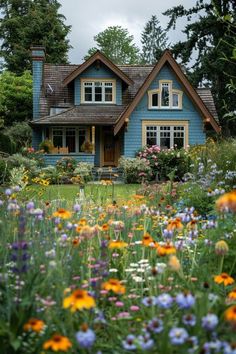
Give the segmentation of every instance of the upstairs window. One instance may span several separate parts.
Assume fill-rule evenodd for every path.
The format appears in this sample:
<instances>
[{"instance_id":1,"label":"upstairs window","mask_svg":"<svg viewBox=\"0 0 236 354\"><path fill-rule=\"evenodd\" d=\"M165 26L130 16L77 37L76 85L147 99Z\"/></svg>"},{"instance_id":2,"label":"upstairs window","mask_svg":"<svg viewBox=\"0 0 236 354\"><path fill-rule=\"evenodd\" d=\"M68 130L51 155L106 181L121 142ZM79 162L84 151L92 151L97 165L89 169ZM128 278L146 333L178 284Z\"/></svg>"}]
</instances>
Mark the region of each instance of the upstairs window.
<instances>
[{"instance_id":1,"label":"upstairs window","mask_svg":"<svg viewBox=\"0 0 236 354\"><path fill-rule=\"evenodd\" d=\"M82 83L82 92L81 103L115 103L115 80L101 80L91 81L83 80Z\"/></svg>"},{"instance_id":2,"label":"upstairs window","mask_svg":"<svg viewBox=\"0 0 236 354\"><path fill-rule=\"evenodd\" d=\"M172 81L161 81L163 80L159 81L159 88L157 89L152 90L148 91L148 108L151 109L182 109L182 98L183 92L172 87Z\"/></svg>"}]
</instances>

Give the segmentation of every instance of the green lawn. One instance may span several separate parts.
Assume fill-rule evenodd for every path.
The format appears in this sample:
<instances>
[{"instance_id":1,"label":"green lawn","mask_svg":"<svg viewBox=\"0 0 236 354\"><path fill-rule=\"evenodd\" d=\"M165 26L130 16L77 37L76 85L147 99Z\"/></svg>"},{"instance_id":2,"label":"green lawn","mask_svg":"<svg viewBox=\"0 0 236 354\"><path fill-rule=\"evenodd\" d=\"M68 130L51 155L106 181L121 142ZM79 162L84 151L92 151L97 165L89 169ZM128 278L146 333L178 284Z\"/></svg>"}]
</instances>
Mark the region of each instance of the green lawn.
<instances>
[{"instance_id":1,"label":"green lawn","mask_svg":"<svg viewBox=\"0 0 236 354\"><path fill-rule=\"evenodd\" d=\"M51 185L46 187L36 186L30 186L25 190L19 193L20 199L29 200L33 200L40 199L45 201L49 201L57 199L63 200L72 201L79 198L80 192L79 186L75 185ZM125 184L110 186L106 186L98 184L90 185L90 184L85 186L84 192L86 197L90 198L94 201L104 202L105 201L111 201L129 200L130 196L136 193L141 186L137 184Z\"/></svg>"}]
</instances>

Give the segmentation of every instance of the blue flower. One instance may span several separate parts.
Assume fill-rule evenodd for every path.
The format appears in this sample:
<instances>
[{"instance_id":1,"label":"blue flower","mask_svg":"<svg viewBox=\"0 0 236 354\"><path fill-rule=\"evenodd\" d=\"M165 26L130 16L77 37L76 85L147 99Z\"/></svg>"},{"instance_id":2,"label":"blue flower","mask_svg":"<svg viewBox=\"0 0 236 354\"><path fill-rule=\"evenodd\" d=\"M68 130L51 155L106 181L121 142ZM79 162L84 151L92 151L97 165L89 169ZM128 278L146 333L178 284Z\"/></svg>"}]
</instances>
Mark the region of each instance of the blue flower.
<instances>
[{"instance_id":1,"label":"blue flower","mask_svg":"<svg viewBox=\"0 0 236 354\"><path fill-rule=\"evenodd\" d=\"M143 335L138 336L138 342L142 350L148 350L152 348L154 344L154 342L152 338L150 338L150 334L147 332Z\"/></svg>"},{"instance_id":2,"label":"blue flower","mask_svg":"<svg viewBox=\"0 0 236 354\"><path fill-rule=\"evenodd\" d=\"M182 319L182 320L185 325L194 326L196 323L196 316L192 314L187 314L183 316Z\"/></svg>"},{"instance_id":3,"label":"blue flower","mask_svg":"<svg viewBox=\"0 0 236 354\"><path fill-rule=\"evenodd\" d=\"M188 333L184 328L180 328L174 327L176 328L172 328L169 333L169 337L171 342L171 344L178 345L184 344L188 337Z\"/></svg>"},{"instance_id":4,"label":"blue flower","mask_svg":"<svg viewBox=\"0 0 236 354\"><path fill-rule=\"evenodd\" d=\"M130 335L127 336L125 340L122 341L123 348L127 350L134 351L132 350L136 350L137 347L135 343L136 339L136 337L135 336L130 334Z\"/></svg>"},{"instance_id":5,"label":"blue flower","mask_svg":"<svg viewBox=\"0 0 236 354\"><path fill-rule=\"evenodd\" d=\"M175 300L180 309L188 309L195 305L195 297L190 293L185 293L187 294L181 293L180 293L176 296Z\"/></svg>"},{"instance_id":6,"label":"blue flower","mask_svg":"<svg viewBox=\"0 0 236 354\"><path fill-rule=\"evenodd\" d=\"M155 333L159 333L163 331L163 322L162 320L157 318L154 318L148 322L148 328L147 326L148 330L149 330Z\"/></svg>"},{"instance_id":7,"label":"blue flower","mask_svg":"<svg viewBox=\"0 0 236 354\"><path fill-rule=\"evenodd\" d=\"M157 298L153 296L148 296L150 297L146 297L142 299L142 303L147 307L153 306L157 304Z\"/></svg>"},{"instance_id":8,"label":"blue flower","mask_svg":"<svg viewBox=\"0 0 236 354\"><path fill-rule=\"evenodd\" d=\"M213 341L207 342L203 345L204 353L208 354L215 353L220 353L222 348L222 342L218 340Z\"/></svg>"},{"instance_id":9,"label":"blue flower","mask_svg":"<svg viewBox=\"0 0 236 354\"><path fill-rule=\"evenodd\" d=\"M93 344L96 338L94 331L88 328L87 325L83 325L81 330L76 333L76 339L81 348L88 348L92 347Z\"/></svg>"},{"instance_id":10,"label":"blue flower","mask_svg":"<svg viewBox=\"0 0 236 354\"><path fill-rule=\"evenodd\" d=\"M165 293L162 294L157 297L157 305L161 308L162 308L166 309L171 307L173 300L173 299L169 294Z\"/></svg>"},{"instance_id":11,"label":"blue flower","mask_svg":"<svg viewBox=\"0 0 236 354\"><path fill-rule=\"evenodd\" d=\"M207 330L213 330L217 325L219 321L217 316L214 314L208 314L202 318L202 327Z\"/></svg>"}]
</instances>

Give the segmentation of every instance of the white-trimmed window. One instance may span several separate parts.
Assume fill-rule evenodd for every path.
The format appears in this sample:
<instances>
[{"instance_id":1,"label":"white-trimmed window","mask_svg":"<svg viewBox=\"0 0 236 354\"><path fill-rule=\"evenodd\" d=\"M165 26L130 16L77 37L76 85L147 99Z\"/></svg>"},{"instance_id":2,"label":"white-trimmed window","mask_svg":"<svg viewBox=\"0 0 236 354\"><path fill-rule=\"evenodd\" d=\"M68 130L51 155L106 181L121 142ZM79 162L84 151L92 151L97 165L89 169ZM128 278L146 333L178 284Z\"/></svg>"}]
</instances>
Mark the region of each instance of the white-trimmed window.
<instances>
[{"instance_id":1,"label":"white-trimmed window","mask_svg":"<svg viewBox=\"0 0 236 354\"><path fill-rule=\"evenodd\" d=\"M179 121L173 122L175 121L167 122L163 121L159 122L155 121L143 121L142 134L143 138L142 142L143 146L148 145L148 146L157 145L162 149L177 148L182 148L188 146L188 122L184 121L184 122Z\"/></svg>"},{"instance_id":2,"label":"white-trimmed window","mask_svg":"<svg viewBox=\"0 0 236 354\"><path fill-rule=\"evenodd\" d=\"M82 147L85 141L90 141L90 128L88 127L56 127L51 129L51 134L54 147L58 147L59 148L64 147L68 147L68 152L71 153L75 153L84 152Z\"/></svg>"},{"instance_id":3,"label":"white-trimmed window","mask_svg":"<svg viewBox=\"0 0 236 354\"><path fill-rule=\"evenodd\" d=\"M183 92L179 90L175 89L173 89L171 80L165 80L167 81L160 80L159 83L159 88L157 89L149 90L148 93L148 108L151 109L182 109L182 100Z\"/></svg>"},{"instance_id":4,"label":"white-trimmed window","mask_svg":"<svg viewBox=\"0 0 236 354\"><path fill-rule=\"evenodd\" d=\"M115 80L88 80L82 79L82 85L81 83L82 88L81 97L81 103L97 103L95 104L104 103L111 103L109 104L115 103Z\"/></svg>"}]
</instances>

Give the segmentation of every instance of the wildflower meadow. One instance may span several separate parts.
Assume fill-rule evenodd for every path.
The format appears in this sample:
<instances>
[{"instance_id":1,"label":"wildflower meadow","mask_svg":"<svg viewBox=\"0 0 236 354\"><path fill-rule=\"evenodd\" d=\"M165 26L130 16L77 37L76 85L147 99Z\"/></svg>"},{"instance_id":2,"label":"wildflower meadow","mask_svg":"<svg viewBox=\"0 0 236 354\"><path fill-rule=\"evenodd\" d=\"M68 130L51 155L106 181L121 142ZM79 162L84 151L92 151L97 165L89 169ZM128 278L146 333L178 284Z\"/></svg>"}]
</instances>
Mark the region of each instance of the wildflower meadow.
<instances>
[{"instance_id":1,"label":"wildflower meadow","mask_svg":"<svg viewBox=\"0 0 236 354\"><path fill-rule=\"evenodd\" d=\"M214 161L208 161L208 167L198 158L195 168L195 175L186 175L183 183L169 181L164 184L145 184L137 186L137 192L132 187L126 198L115 200L111 198L93 199L82 190L71 199L51 199L46 201L34 195L29 196L18 185L2 189L0 205L0 229L1 237L0 258L1 262L0 281L1 316L0 327L0 354L18 354L74 353L103 354L144 353L162 354L169 353L214 353L231 354L236 353L236 255L235 251L236 233L236 191L232 179L236 176L231 172L220 172ZM114 186L107 185L108 196L114 192Z\"/></svg>"}]
</instances>

